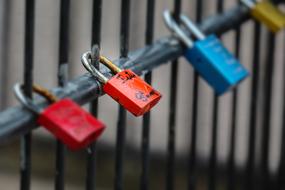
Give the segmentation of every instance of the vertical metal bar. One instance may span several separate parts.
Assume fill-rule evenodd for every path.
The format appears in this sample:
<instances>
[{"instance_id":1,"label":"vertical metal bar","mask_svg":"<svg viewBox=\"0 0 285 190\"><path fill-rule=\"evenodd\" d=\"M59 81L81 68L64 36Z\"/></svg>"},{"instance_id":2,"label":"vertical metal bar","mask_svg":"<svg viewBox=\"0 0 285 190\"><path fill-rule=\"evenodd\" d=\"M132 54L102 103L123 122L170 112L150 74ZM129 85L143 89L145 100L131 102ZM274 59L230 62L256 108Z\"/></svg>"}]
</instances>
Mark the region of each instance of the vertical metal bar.
<instances>
[{"instance_id":1,"label":"vertical metal bar","mask_svg":"<svg viewBox=\"0 0 285 190\"><path fill-rule=\"evenodd\" d=\"M277 180L276 178L277 182L276 181L277 188L278 190L285 189L285 153L285 102L283 99L283 108L282 113L283 111L282 124L281 126L282 130L281 142L280 157L280 161L278 169ZM283 98L285 95L285 77L283 77ZM285 62L285 55L283 58L284 64ZM283 52L285 51L285 46L282 46L284 47ZM285 73L285 67L283 72ZM285 45L285 43L283 44Z\"/></svg>"},{"instance_id":2,"label":"vertical metal bar","mask_svg":"<svg viewBox=\"0 0 285 190\"><path fill-rule=\"evenodd\" d=\"M215 190L216 188L216 169L217 151L217 139L218 121L218 102L219 104L218 96L215 95L214 97L213 108L212 132L211 139L212 137L211 146L210 156L209 167L209 184L208 189L211 190Z\"/></svg>"},{"instance_id":3,"label":"vertical metal bar","mask_svg":"<svg viewBox=\"0 0 285 190\"><path fill-rule=\"evenodd\" d=\"M263 114L262 130L261 149L260 171L261 177L261 189L270 189L270 184L269 165L268 167L269 159L269 149L270 135L271 113L271 108L272 90L272 86L274 67L274 63L275 41L275 35L269 32L268 37L268 45L266 61L266 67L265 71L266 71L264 79L264 101L265 99Z\"/></svg>"},{"instance_id":4,"label":"vertical metal bar","mask_svg":"<svg viewBox=\"0 0 285 190\"><path fill-rule=\"evenodd\" d=\"M192 108L192 112L191 135L189 157L188 182L188 189L191 190L195 190L196 188L195 170L196 160L196 156L197 130L198 110L198 105L199 81L199 77L198 73L194 70L193 85L193 93ZM203 11L203 0L196 0L196 23L200 23L202 21Z\"/></svg>"},{"instance_id":5,"label":"vertical metal bar","mask_svg":"<svg viewBox=\"0 0 285 190\"><path fill-rule=\"evenodd\" d=\"M222 13L224 8L224 1L222 0L217 0L217 8L216 6L217 13Z\"/></svg>"},{"instance_id":6,"label":"vertical metal bar","mask_svg":"<svg viewBox=\"0 0 285 190\"><path fill-rule=\"evenodd\" d=\"M212 128L212 134L211 139L212 137L210 154L209 169L209 180L208 189L211 190L215 190L216 188L216 177L217 179L216 171L217 153L217 142L218 120L218 116L219 108L218 110L219 102L219 97L216 95L214 95L213 109ZM217 12L219 13L223 12L223 8L224 2L223 0L217 0Z\"/></svg>"},{"instance_id":7,"label":"vertical metal bar","mask_svg":"<svg viewBox=\"0 0 285 190\"><path fill-rule=\"evenodd\" d=\"M255 155L256 133L257 108L258 98L258 88L260 60L260 52L261 28L260 24L256 21L254 24L254 36L253 47L254 53L253 51L252 68L252 77L251 88L250 105L249 126L249 133L248 140L249 144L248 148L246 164L244 189L251 190L255 189L254 188Z\"/></svg>"},{"instance_id":8,"label":"vertical metal bar","mask_svg":"<svg viewBox=\"0 0 285 190\"><path fill-rule=\"evenodd\" d=\"M141 190L145 190L149 189L149 177L148 179L149 173L149 163L150 157L149 152L149 148L150 120L150 116L151 118L150 111L143 116L143 121L142 142L141 147L142 151L142 155L141 159L142 163L142 171L141 175L140 188ZM146 45L150 45L153 42L154 26L155 0L147 0L146 24L145 43ZM145 81L150 84L152 83L152 73L150 70L145 76Z\"/></svg>"},{"instance_id":9,"label":"vertical metal bar","mask_svg":"<svg viewBox=\"0 0 285 190\"><path fill-rule=\"evenodd\" d=\"M115 171L115 184L114 188L117 190L122 190L123 188L123 160L124 150L125 138L126 116L126 111L123 106L119 106L119 116L117 126L116 152ZM130 0L122 0L121 5L120 35L120 57L127 57L129 49L129 30L130 8Z\"/></svg>"},{"instance_id":10,"label":"vertical metal bar","mask_svg":"<svg viewBox=\"0 0 285 190\"><path fill-rule=\"evenodd\" d=\"M92 27L92 36L91 41L92 39L91 45L97 44L100 45L101 37L101 26L102 8L102 0L93 0L93 10Z\"/></svg>"},{"instance_id":11,"label":"vertical metal bar","mask_svg":"<svg viewBox=\"0 0 285 190\"><path fill-rule=\"evenodd\" d=\"M174 171L175 165L175 135L176 115L176 110L177 92L177 88L178 68L178 58L171 63L171 73L170 96L169 113L168 130L168 134L167 155L167 163L166 184L166 190L170 190L174 189L174 176L175 169ZM179 17L181 10L181 0L175 0L174 3L174 7L173 16L176 21L179 22Z\"/></svg>"},{"instance_id":12,"label":"vertical metal bar","mask_svg":"<svg viewBox=\"0 0 285 190\"><path fill-rule=\"evenodd\" d=\"M33 0L26 0L25 21L25 34L24 61L24 93L27 97L32 98L33 71L33 64L34 42L34 27L35 1ZM21 139L20 162L21 163L20 170L20 189L23 190L28 190L30 189L31 167L31 149L32 135L33 134L29 133L22 137Z\"/></svg>"},{"instance_id":13,"label":"vertical metal bar","mask_svg":"<svg viewBox=\"0 0 285 190\"><path fill-rule=\"evenodd\" d=\"M67 77L68 61L68 56L69 34L68 29L69 31L69 7L70 1L68 0L61 0L60 9L60 26L59 49L59 53L58 74L58 85L62 87L66 84L68 76ZM65 159L65 149L64 144L62 144L58 139L56 142L56 156L55 167L56 171L55 176L55 189L58 190L63 190L64 188L64 181Z\"/></svg>"},{"instance_id":14,"label":"vertical metal bar","mask_svg":"<svg viewBox=\"0 0 285 190\"><path fill-rule=\"evenodd\" d=\"M283 111L282 124L281 126L282 130L281 142L280 157L280 163L279 163L276 185L276 187L278 190L285 189L285 153L285 102L283 99L283 108L282 113ZM285 94L285 77L283 77L283 98ZM284 59L283 61L285 62L285 56L282 58ZM285 67L283 72L285 73ZM283 48L285 47L284 45ZM285 43L284 44L285 46ZM283 50L284 52L284 49Z\"/></svg>"},{"instance_id":15,"label":"vertical metal bar","mask_svg":"<svg viewBox=\"0 0 285 190\"><path fill-rule=\"evenodd\" d=\"M228 173L227 178L228 188L229 190L233 190L236 189L235 172L235 156L236 142L235 144L236 138L236 127L237 119L238 91L238 87L233 90L232 108L232 119L231 124L230 143L230 148L228 160ZM236 29L235 34L235 55L238 60L240 57L240 51L241 29L239 25Z\"/></svg>"},{"instance_id":16,"label":"vertical metal bar","mask_svg":"<svg viewBox=\"0 0 285 190\"><path fill-rule=\"evenodd\" d=\"M96 152L96 142L93 142L87 150L87 155L86 176L86 190L95 190L96 188L96 160L95 156ZM91 47L96 44L100 47L101 31L101 24L102 0L93 0L93 8L92 13L93 11L92 26L92 31L91 36L92 34L91 41ZM96 99L91 102L90 107L90 111L93 116L97 117L98 113L98 99Z\"/></svg>"},{"instance_id":17,"label":"vertical metal bar","mask_svg":"<svg viewBox=\"0 0 285 190\"><path fill-rule=\"evenodd\" d=\"M7 67L6 65L8 57L8 49L10 48L7 48L9 42L8 42L10 31L9 13L10 13L11 2L9 1L2 1L0 2L1 10L0 21L2 26L0 34L1 34L0 39L1 47L1 51L0 58L1 56L0 71L0 92L2 92L0 96L0 110L1 110L7 106L7 94L5 91L7 90L8 76Z\"/></svg>"}]
</instances>

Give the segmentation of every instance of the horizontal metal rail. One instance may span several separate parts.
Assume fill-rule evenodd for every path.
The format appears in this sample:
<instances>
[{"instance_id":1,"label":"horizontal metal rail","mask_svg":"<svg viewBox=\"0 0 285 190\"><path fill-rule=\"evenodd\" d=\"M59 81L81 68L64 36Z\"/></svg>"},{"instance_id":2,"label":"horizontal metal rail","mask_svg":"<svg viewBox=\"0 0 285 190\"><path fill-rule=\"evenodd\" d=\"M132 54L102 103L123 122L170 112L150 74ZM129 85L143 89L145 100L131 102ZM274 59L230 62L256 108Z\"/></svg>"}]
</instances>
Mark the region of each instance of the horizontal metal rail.
<instances>
[{"instance_id":1,"label":"horizontal metal rail","mask_svg":"<svg viewBox=\"0 0 285 190\"><path fill-rule=\"evenodd\" d=\"M177 58L181 56L183 52L183 46L173 37L169 36L160 39L153 43L153 44L129 53L128 59L123 58L113 61L122 68L129 68L139 75L146 73L154 68ZM0 113L0 142L3 142L15 137L25 134L33 129L37 127L36 120L36 115L21 106L18 106L9 108ZM91 101L104 94L101 90L101 85L97 80L88 73L87 73L68 82L64 88L58 87L51 89L54 94L60 98L67 97L72 99L81 105ZM221 14L210 17L202 22L200 25L201 30L207 34L214 33L220 35L240 25L249 19L248 8L242 5L239 5ZM47 102L39 97L35 97L35 104L41 107L47 106Z\"/></svg>"}]
</instances>

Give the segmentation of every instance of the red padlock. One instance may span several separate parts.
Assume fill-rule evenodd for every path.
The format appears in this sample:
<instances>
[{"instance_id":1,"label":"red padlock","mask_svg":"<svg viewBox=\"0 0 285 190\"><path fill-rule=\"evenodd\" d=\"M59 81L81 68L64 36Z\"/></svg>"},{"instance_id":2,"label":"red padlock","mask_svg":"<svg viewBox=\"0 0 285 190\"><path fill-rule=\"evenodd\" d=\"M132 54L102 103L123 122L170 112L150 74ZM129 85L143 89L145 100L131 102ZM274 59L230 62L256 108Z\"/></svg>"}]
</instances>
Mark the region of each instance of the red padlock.
<instances>
[{"instance_id":1,"label":"red padlock","mask_svg":"<svg viewBox=\"0 0 285 190\"><path fill-rule=\"evenodd\" d=\"M139 116L144 114L149 111L153 106L157 104L161 97L160 93L154 89L148 84L133 72L130 70L122 70L105 57L100 56L100 62L110 69L114 75L109 79L100 72L92 65L90 64L89 59L91 55L91 52L87 52L82 55L82 62L85 68L92 74L101 82L104 84L103 91L110 96L119 103L126 109L134 115Z\"/></svg>"},{"instance_id":2,"label":"red padlock","mask_svg":"<svg viewBox=\"0 0 285 190\"><path fill-rule=\"evenodd\" d=\"M25 98L21 92L21 86L17 83L14 88L16 96L24 106L35 113L39 115L37 123L47 129L60 140L72 150L76 150L84 148L94 141L98 138L105 128L105 125L100 121L95 118L90 114L81 108L80 106L70 99L66 98L62 99L58 101L56 97L47 90L37 85L33 85L33 91L41 95L47 99L52 104L43 110L35 106L30 99Z\"/></svg>"}]
</instances>

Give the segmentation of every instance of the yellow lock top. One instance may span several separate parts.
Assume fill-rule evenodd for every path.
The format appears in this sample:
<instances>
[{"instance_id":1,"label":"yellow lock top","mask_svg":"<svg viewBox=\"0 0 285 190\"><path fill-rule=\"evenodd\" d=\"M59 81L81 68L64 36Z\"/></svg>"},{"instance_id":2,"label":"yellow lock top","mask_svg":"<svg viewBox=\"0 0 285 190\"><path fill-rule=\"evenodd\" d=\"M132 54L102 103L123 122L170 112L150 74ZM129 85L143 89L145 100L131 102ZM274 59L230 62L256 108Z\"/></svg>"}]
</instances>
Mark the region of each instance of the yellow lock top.
<instances>
[{"instance_id":1,"label":"yellow lock top","mask_svg":"<svg viewBox=\"0 0 285 190\"><path fill-rule=\"evenodd\" d=\"M277 7L270 2L268 1L261 1L263 2L259 2L251 9L251 13L253 17L257 20L261 22L267 26L269 30L275 33L284 28L285 26L285 14L280 11Z\"/></svg>"}]
</instances>

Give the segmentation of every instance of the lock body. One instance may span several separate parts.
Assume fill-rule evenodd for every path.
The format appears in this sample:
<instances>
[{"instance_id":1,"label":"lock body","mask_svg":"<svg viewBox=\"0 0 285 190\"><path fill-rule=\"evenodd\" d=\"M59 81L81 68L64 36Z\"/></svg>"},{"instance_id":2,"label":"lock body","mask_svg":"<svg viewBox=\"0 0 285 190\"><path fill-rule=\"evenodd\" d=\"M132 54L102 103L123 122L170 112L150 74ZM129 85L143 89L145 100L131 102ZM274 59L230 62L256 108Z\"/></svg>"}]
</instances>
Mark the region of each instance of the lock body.
<instances>
[{"instance_id":1,"label":"lock body","mask_svg":"<svg viewBox=\"0 0 285 190\"><path fill-rule=\"evenodd\" d=\"M283 13L271 3L268 1L264 1L257 3L253 9L251 9L251 13L254 18L259 21L263 23L273 32L277 32L281 29L285 27L285 14Z\"/></svg>"},{"instance_id":2,"label":"lock body","mask_svg":"<svg viewBox=\"0 0 285 190\"><path fill-rule=\"evenodd\" d=\"M194 68L210 86L212 86L216 94L220 95L224 93L244 79L248 76L248 72L223 45L218 38L214 35L210 35L203 40L200 40L194 43L194 47L186 49L185 56L189 62L193 65Z\"/></svg>"},{"instance_id":3,"label":"lock body","mask_svg":"<svg viewBox=\"0 0 285 190\"><path fill-rule=\"evenodd\" d=\"M133 72L130 70L123 70L114 76L105 84L103 88L104 92L111 96L115 100L135 116L140 116L147 112L160 100L161 96L159 92L155 90L148 84Z\"/></svg>"},{"instance_id":4,"label":"lock body","mask_svg":"<svg viewBox=\"0 0 285 190\"><path fill-rule=\"evenodd\" d=\"M76 150L84 148L94 141L98 138L105 128L104 124L95 118L90 114L84 110L78 105L71 100L66 98L54 103L45 109L40 115L38 119L38 123L47 129L72 150Z\"/></svg>"}]
</instances>

